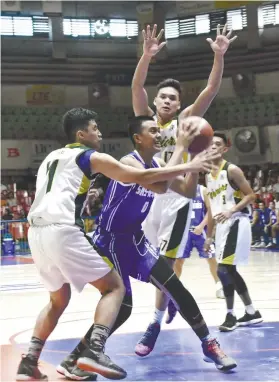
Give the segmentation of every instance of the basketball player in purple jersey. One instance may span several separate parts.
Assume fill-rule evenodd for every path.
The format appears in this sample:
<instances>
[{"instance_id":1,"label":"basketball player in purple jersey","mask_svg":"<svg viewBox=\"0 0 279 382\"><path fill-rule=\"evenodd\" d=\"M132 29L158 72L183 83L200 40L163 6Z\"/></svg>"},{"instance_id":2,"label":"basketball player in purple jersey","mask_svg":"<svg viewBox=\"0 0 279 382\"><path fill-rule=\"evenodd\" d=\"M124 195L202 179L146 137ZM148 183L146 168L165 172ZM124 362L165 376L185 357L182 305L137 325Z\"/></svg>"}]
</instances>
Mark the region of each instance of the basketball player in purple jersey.
<instances>
[{"instance_id":1,"label":"basketball player in purple jersey","mask_svg":"<svg viewBox=\"0 0 279 382\"><path fill-rule=\"evenodd\" d=\"M208 252L203 249L206 241L206 232L210 232L210 237L212 236L212 232L214 228L214 222L212 218L208 196L206 187L199 184L197 187L196 196L193 200L192 213L191 215L190 230L186 246L183 253L183 259L189 258L194 248L196 248L199 254L200 258L204 258L207 259L211 274L216 284L216 298L224 298L222 286L217 274L217 269L218 265L215 256L215 249L212 243ZM166 321L167 324L171 323L176 314L177 310L171 299L168 306L168 315Z\"/></svg>"},{"instance_id":2,"label":"basketball player in purple jersey","mask_svg":"<svg viewBox=\"0 0 279 382\"><path fill-rule=\"evenodd\" d=\"M166 162L170 160L174 150L176 140L177 128L180 119L190 116L198 116L203 117L220 89L224 66L224 57L229 47L237 37L232 37L232 30L227 33L227 24L222 31L220 25L217 26L217 35L215 40L207 39L214 54L213 67L206 85L192 104L182 109L182 91L180 82L171 78L161 81L157 86L157 93L153 102L157 112L154 112L149 106L148 92L144 89L150 63L155 55L165 46L165 42L159 43L163 33L162 29L156 37L157 25L151 29L149 25L142 33L143 37L143 52L135 71L132 83L132 93L133 107L135 115L146 115L153 116L161 130L162 139L160 152L156 154ZM192 204L190 199L181 196L170 191L162 195L156 195L152 206L143 226L144 231L153 245L160 248L160 255L165 257L168 262L177 272L181 272L183 261L181 257L183 253L182 245L186 245L190 222ZM153 325L155 319L155 323L160 325L169 300L162 292L157 289L156 296L155 311L146 332L152 348L158 330L157 325ZM185 153L183 160L187 163L189 156ZM154 329L154 337L150 336L150 332ZM138 345L135 352L139 353ZM195 186L198 184L196 179Z\"/></svg>"},{"instance_id":3,"label":"basketball player in purple jersey","mask_svg":"<svg viewBox=\"0 0 279 382\"><path fill-rule=\"evenodd\" d=\"M216 367L221 370L229 370L237 366L232 358L225 355L216 339L211 337L200 311L192 295L185 289L163 257L159 256L159 250L151 245L143 233L141 225L150 209L155 192L165 192L170 184L163 182L157 183L152 187L130 183L124 183L112 181L109 185L98 221L97 229L93 237L94 244L107 263L114 266L122 277L126 290L126 295L124 299L115 325L112 329L111 334L128 319L132 310L132 294L129 275L144 282L151 282L169 294L176 304L180 313L192 328L202 342L202 347L206 361L215 363ZM135 168L142 168L160 167L160 160L153 158L154 154L160 150L160 131L155 121L150 117L141 117L135 119L129 128L130 136L135 146L136 150L124 157L121 162ZM193 139L197 132L196 126L192 126L180 130L176 150L172 157L182 156L185 146ZM212 157L211 153L201 153L188 164L188 170L191 174L213 166L209 162ZM186 178L180 177L171 182L171 188L180 194L188 196L188 187L192 182L190 173ZM86 356L86 350L77 361L77 366L89 372L95 371L89 349ZM85 338L89 337L90 329Z\"/></svg>"}]
</instances>

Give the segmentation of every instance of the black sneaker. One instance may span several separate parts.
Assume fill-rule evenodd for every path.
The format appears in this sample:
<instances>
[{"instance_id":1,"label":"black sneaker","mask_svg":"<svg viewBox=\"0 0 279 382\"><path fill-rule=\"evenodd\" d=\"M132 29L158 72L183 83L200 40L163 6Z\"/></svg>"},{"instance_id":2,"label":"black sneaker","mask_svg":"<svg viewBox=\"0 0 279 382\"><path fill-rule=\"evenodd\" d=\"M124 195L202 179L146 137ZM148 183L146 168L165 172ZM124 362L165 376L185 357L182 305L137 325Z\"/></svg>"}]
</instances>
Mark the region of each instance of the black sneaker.
<instances>
[{"instance_id":1,"label":"black sneaker","mask_svg":"<svg viewBox=\"0 0 279 382\"><path fill-rule=\"evenodd\" d=\"M237 320L238 327L239 326L245 326L257 324L262 322L263 320L263 319L259 311L257 311L252 315L245 312L244 316Z\"/></svg>"},{"instance_id":2,"label":"black sneaker","mask_svg":"<svg viewBox=\"0 0 279 382\"><path fill-rule=\"evenodd\" d=\"M226 318L223 324L219 326L219 330L222 332L227 332L235 330L237 326L237 320L235 316L230 313L227 313Z\"/></svg>"},{"instance_id":3,"label":"black sneaker","mask_svg":"<svg viewBox=\"0 0 279 382\"><path fill-rule=\"evenodd\" d=\"M217 340L213 338L202 342L202 347L204 355L204 359L206 362L215 363L216 368L219 370L224 371L228 371L236 367L237 365L234 359L224 353L220 347L220 345Z\"/></svg>"},{"instance_id":4,"label":"black sneaker","mask_svg":"<svg viewBox=\"0 0 279 382\"><path fill-rule=\"evenodd\" d=\"M70 354L58 365L56 369L58 373L62 374L63 375L68 379L72 380L85 381L96 381L97 379L97 374L82 370L76 365L78 357L74 354Z\"/></svg>"},{"instance_id":5,"label":"black sneaker","mask_svg":"<svg viewBox=\"0 0 279 382\"><path fill-rule=\"evenodd\" d=\"M95 373L99 374L108 379L116 380L123 379L128 375L125 370L118 366L106 355L102 352L98 352L91 349L87 347L81 354L77 361L77 366L81 369L86 371Z\"/></svg>"},{"instance_id":6,"label":"black sneaker","mask_svg":"<svg viewBox=\"0 0 279 382\"><path fill-rule=\"evenodd\" d=\"M17 371L16 380L19 381L23 381L48 380L48 378L46 375L42 374L38 368L38 362L31 359L27 356L23 355Z\"/></svg>"}]
</instances>

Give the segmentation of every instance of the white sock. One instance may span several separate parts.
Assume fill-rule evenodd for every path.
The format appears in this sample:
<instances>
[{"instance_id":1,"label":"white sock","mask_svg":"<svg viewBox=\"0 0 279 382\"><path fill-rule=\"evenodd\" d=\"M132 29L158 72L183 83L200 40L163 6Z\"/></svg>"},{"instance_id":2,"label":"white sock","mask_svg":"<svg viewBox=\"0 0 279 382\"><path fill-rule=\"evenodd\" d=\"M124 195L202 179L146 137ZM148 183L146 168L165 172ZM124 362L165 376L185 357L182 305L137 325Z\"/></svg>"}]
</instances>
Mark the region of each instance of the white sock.
<instances>
[{"instance_id":1,"label":"white sock","mask_svg":"<svg viewBox=\"0 0 279 382\"><path fill-rule=\"evenodd\" d=\"M229 313L233 315L234 316L235 316L234 311L234 309L227 309L227 313Z\"/></svg>"},{"instance_id":2,"label":"white sock","mask_svg":"<svg viewBox=\"0 0 279 382\"><path fill-rule=\"evenodd\" d=\"M224 289L223 288L221 281L217 281L216 284L216 290Z\"/></svg>"},{"instance_id":3,"label":"white sock","mask_svg":"<svg viewBox=\"0 0 279 382\"><path fill-rule=\"evenodd\" d=\"M276 244L277 240L276 242L276 238L273 238L272 240L273 244Z\"/></svg>"},{"instance_id":4,"label":"white sock","mask_svg":"<svg viewBox=\"0 0 279 382\"><path fill-rule=\"evenodd\" d=\"M245 309L247 313L251 315L255 314L255 310L252 304L250 305L245 306Z\"/></svg>"},{"instance_id":5,"label":"white sock","mask_svg":"<svg viewBox=\"0 0 279 382\"><path fill-rule=\"evenodd\" d=\"M161 311L157 309L155 309L153 320L152 322L156 322L160 324L161 324L162 321L165 313L165 311Z\"/></svg>"}]
</instances>

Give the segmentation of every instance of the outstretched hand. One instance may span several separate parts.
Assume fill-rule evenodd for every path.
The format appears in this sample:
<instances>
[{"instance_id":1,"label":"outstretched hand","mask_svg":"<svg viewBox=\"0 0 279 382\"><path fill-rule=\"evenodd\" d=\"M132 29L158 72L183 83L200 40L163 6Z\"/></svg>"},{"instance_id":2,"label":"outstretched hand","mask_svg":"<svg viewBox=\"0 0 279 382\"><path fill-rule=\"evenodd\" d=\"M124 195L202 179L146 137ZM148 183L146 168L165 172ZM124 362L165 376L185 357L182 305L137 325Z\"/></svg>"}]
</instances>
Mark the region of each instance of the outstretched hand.
<instances>
[{"instance_id":1,"label":"outstretched hand","mask_svg":"<svg viewBox=\"0 0 279 382\"><path fill-rule=\"evenodd\" d=\"M207 38L206 40L210 45L213 51L218 54L223 55L225 54L228 49L230 44L234 42L237 38L237 36L235 36L231 38L233 32L232 28L227 34L227 25L226 23L223 29L222 34L221 33L220 25L218 23L217 30L217 34L216 39L214 42L211 38Z\"/></svg>"},{"instance_id":2,"label":"outstretched hand","mask_svg":"<svg viewBox=\"0 0 279 382\"><path fill-rule=\"evenodd\" d=\"M143 44L143 49L144 55L151 57L155 56L166 44L166 42L164 42L160 43L160 39L162 38L164 31L162 28L156 38L157 29L157 25L155 24L152 31L150 25L147 26L146 30L143 30L142 33L144 43Z\"/></svg>"}]
</instances>

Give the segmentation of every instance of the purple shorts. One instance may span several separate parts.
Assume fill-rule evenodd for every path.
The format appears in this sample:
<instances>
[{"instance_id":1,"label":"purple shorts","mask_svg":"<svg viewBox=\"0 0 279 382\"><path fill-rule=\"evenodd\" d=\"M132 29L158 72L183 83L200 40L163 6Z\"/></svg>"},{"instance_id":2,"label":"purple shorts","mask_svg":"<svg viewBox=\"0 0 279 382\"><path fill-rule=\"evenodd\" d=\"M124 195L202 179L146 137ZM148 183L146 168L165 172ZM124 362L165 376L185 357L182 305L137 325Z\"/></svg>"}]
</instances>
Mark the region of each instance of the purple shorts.
<instances>
[{"instance_id":1,"label":"purple shorts","mask_svg":"<svg viewBox=\"0 0 279 382\"><path fill-rule=\"evenodd\" d=\"M126 294L131 295L132 293L129 276L144 282L149 282L150 273L153 267L156 263L159 257L159 249L155 248L146 238L142 230L136 233L118 234L105 231L98 227L93 236L93 241L94 245L101 256L107 258L113 265L121 277L126 288Z\"/></svg>"},{"instance_id":2,"label":"purple shorts","mask_svg":"<svg viewBox=\"0 0 279 382\"><path fill-rule=\"evenodd\" d=\"M211 245L209 253L205 253L203 249L204 244L205 240L205 236L203 232L201 235L197 235L190 231L189 234L187 243L184 250L183 257L184 258L189 258L194 247L195 248L196 248L199 254L200 259L201 258L210 258L215 257L215 249L213 244Z\"/></svg>"}]
</instances>

